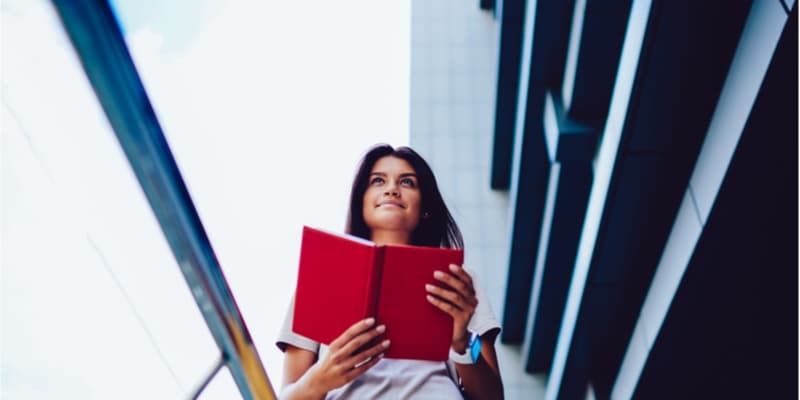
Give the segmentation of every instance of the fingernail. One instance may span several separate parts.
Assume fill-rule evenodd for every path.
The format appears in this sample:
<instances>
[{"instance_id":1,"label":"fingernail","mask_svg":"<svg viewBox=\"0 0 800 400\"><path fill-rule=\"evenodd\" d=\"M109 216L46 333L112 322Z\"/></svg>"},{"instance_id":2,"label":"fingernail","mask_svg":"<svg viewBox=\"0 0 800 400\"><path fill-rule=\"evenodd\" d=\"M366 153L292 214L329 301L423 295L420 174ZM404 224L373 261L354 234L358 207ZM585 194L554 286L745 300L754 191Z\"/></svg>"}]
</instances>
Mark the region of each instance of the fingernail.
<instances>
[{"instance_id":1,"label":"fingernail","mask_svg":"<svg viewBox=\"0 0 800 400\"><path fill-rule=\"evenodd\" d=\"M364 321L366 325L370 326L374 324L375 323L375 319L373 318L369 318Z\"/></svg>"},{"instance_id":2,"label":"fingernail","mask_svg":"<svg viewBox=\"0 0 800 400\"><path fill-rule=\"evenodd\" d=\"M377 333L378 332L382 332L381 333L385 331L386 327L385 325L381 325L376 328Z\"/></svg>"},{"instance_id":3,"label":"fingernail","mask_svg":"<svg viewBox=\"0 0 800 400\"><path fill-rule=\"evenodd\" d=\"M458 266L454 264L450 264L450 270L454 272L456 272L460 269L459 268Z\"/></svg>"},{"instance_id":4,"label":"fingernail","mask_svg":"<svg viewBox=\"0 0 800 400\"><path fill-rule=\"evenodd\" d=\"M382 346L385 348L389 347L390 343L390 340L387 339L382 342Z\"/></svg>"},{"instance_id":5,"label":"fingernail","mask_svg":"<svg viewBox=\"0 0 800 400\"><path fill-rule=\"evenodd\" d=\"M426 284L425 286L426 290L433 290L434 286L430 284Z\"/></svg>"},{"instance_id":6,"label":"fingernail","mask_svg":"<svg viewBox=\"0 0 800 400\"><path fill-rule=\"evenodd\" d=\"M433 300L433 296L429 295L426 296L427 300L432 302Z\"/></svg>"},{"instance_id":7,"label":"fingernail","mask_svg":"<svg viewBox=\"0 0 800 400\"><path fill-rule=\"evenodd\" d=\"M439 278L443 277L444 275L444 273L440 271L436 270L438 271L434 271L434 277Z\"/></svg>"}]
</instances>

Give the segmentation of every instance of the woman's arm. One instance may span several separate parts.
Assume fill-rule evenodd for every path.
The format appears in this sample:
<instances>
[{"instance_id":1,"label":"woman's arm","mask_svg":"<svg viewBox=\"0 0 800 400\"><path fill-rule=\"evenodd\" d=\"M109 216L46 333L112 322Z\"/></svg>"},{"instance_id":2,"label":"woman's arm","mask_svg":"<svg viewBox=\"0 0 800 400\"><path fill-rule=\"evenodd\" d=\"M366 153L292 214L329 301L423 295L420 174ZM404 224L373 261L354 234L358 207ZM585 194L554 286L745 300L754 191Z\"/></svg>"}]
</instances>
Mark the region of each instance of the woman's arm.
<instances>
[{"instance_id":1,"label":"woman's arm","mask_svg":"<svg viewBox=\"0 0 800 400\"><path fill-rule=\"evenodd\" d=\"M428 301L453 317L453 336L450 347L459 354L465 353L470 335L467 329L468 324L478 305L478 301L471 276L461 267L454 265L450 265L450 274L437 271L434 275L436 279L449 286L452 290L445 289L434 285L425 285L428 292ZM461 379L461 383L470 399L503 399L504 393L494 346L497 330L487 332L481 339L481 355L475 364L465 365L456 363L456 368Z\"/></svg>"},{"instance_id":2,"label":"woman's arm","mask_svg":"<svg viewBox=\"0 0 800 400\"><path fill-rule=\"evenodd\" d=\"M287 345L284 357L283 372L282 389L279 397L288 399L295 398L323 398L325 393L317 394L307 377L306 382L299 382L306 374L306 373L317 360L317 354L291 345Z\"/></svg>"},{"instance_id":3,"label":"woman's arm","mask_svg":"<svg viewBox=\"0 0 800 400\"><path fill-rule=\"evenodd\" d=\"M283 399L323 399L329 391L344 385L362 374L378 362L389 345L389 341L385 340L369 347L364 348L368 343L385 332L385 325L373 327L375 320L371 318L358 322L350 327L340 336L330 344L328 354L317 363L317 355L313 352L288 345L286 349L283 372L283 386L279 397Z\"/></svg>"},{"instance_id":4,"label":"woman's arm","mask_svg":"<svg viewBox=\"0 0 800 400\"><path fill-rule=\"evenodd\" d=\"M486 335L480 337L481 343L481 355L478 359L475 364L468 365L455 363L457 371L461 381L464 390L470 399L501 399L505 396L499 370L494 344L498 330L488 332ZM466 347L464 350L469 351ZM453 349L457 351L460 349Z\"/></svg>"}]
</instances>

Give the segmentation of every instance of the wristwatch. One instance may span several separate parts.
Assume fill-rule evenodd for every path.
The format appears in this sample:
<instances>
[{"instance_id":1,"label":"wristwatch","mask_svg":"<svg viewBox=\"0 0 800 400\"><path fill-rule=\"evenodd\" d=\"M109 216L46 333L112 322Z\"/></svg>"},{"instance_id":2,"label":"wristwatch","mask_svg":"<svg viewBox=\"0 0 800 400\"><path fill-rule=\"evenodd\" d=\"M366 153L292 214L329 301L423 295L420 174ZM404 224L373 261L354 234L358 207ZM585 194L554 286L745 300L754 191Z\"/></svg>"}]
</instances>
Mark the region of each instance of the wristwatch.
<instances>
[{"instance_id":1,"label":"wristwatch","mask_svg":"<svg viewBox=\"0 0 800 400\"><path fill-rule=\"evenodd\" d=\"M480 356L481 344L480 338L478 334L472 333L469 341L464 353L460 354L455 351L451 348L449 354L449 359L455 363L468 365L473 364L477 361Z\"/></svg>"}]
</instances>

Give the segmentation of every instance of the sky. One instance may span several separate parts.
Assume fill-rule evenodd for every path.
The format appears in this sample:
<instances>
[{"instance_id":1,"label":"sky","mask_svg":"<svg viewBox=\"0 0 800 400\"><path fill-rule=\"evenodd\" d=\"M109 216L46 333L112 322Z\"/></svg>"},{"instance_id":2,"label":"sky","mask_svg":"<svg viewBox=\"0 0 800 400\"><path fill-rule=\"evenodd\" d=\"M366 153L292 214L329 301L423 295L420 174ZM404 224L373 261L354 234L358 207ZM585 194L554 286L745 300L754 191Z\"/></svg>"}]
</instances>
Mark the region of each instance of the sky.
<instances>
[{"instance_id":1,"label":"sky","mask_svg":"<svg viewBox=\"0 0 800 400\"><path fill-rule=\"evenodd\" d=\"M294 286L302 224L342 231L351 180L360 154L373 143L408 144L410 24L410 1L145 1L117 0L112 2L134 59L195 205L274 387L279 388L282 355L273 344ZM1 37L2 115L0 156L0 260L0 398L183 398L204 378L219 354L145 199L50 4L45 1L2 0ZM236 387L224 370L211 384L202 398L230 398Z\"/></svg>"}]
</instances>

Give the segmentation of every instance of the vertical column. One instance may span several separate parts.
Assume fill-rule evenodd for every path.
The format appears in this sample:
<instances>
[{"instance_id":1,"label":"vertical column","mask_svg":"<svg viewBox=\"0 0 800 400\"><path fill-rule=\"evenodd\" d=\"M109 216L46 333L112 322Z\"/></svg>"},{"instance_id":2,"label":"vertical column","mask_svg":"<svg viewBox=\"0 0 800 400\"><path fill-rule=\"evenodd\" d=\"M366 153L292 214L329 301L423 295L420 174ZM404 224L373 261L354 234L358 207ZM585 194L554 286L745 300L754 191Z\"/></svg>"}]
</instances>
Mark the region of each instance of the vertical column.
<instances>
[{"instance_id":1,"label":"vertical column","mask_svg":"<svg viewBox=\"0 0 800 400\"><path fill-rule=\"evenodd\" d=\"M549 369L566 299L567 290L572 273L576 251L592 177L591 165L595 144L595 130L588 126L571 120L566 116L560 98L548 91L543 114L551 173L537 259L523 352L526 356L526 370L530 372L542 372Z\"/></svg>"},{"instance_id":2,"label":"vertical column","mask_svg":"<svg viewBox=\"0 0 800 400\"><path fill-rule=\"evenodd\" d=\"M737 153L737 146L746 128L766 75L787 20L785 11L779 2L754 2L749 15L693 173L646 297L612 391L612 398L629 398L636 393L650 393L658 387L666 390L662 378L650 378L645 386L637 388L650 360L653 349L659 342L675 336L674 331L661 332L682 287L687 284L682 282L688 268L706 253L696 247L703 237L710 238L712 234L730 243L730 236L754 235L746 231L734 233L739 225L729 215L727 232L709 231L707 223L713 211L718 193L724 192L723 183L726 179L732 182L741 181L743 175L731 175L729 166ZM748 191L747 195L755 197L751 200L740 197L727 200L726 206L752 211L750 206L768 206L759 197L765 193ZM765 128L788 126L785 118L779 118L757 128L751 127L751 136L767 138L761 134ZM741 268L762 268L761 266L748 265L746 258L741 258L727 269L732 273ZM719 286L694 289L704 292L708 296L722 292L722 284L729 279L720 279ZM789 35L795 37L794 43L786 45L794 49L792 74L796 74L796 22ZM734 310L717 310L716 313L736 313L741 318L746 318L747 313ZM749 341L738 332L724 332L725 337L738 337L745 342ZM754 165L739 173L749 175L758 171L760 166ZM735 297L752 299L748 292L736 292ZM679 306L685 319L690 312L686 306ZM710 362L699 355L696 363L706 365ZM796 150L796 117L794 117L794 133L784 133L794 135L794 146ZM685 351L680 348L672 348L669 352L679 355ZM700 387L714 388L715 382L704 382ZM683 385L679 384L670 389L679 394ZM764 231L755 235L769 235L775 232ZM749 218L742 216L742 224L746 224ZM758 251L757 243L752 243L753 251ZM745 153L752 152L752 147L740 151ZM751 183L749 187L754 188L764 186ZM796 79L794 96L796 116ZM724 343L727 339L719 336L718 341ZM782 102L773 98L764 101ZM761 109L777 108L764 105ZM713 258L723 259L722 253ZM703 307L697 303L692 308ZM774 368L768 365L758 368ZM673 346L679 342L671 340ZM784 84L776 82L773 86Z\"/></svg>"}]
</instances>

